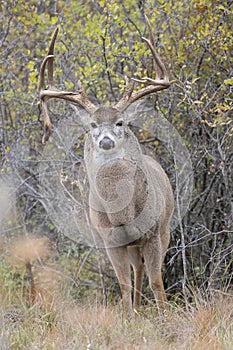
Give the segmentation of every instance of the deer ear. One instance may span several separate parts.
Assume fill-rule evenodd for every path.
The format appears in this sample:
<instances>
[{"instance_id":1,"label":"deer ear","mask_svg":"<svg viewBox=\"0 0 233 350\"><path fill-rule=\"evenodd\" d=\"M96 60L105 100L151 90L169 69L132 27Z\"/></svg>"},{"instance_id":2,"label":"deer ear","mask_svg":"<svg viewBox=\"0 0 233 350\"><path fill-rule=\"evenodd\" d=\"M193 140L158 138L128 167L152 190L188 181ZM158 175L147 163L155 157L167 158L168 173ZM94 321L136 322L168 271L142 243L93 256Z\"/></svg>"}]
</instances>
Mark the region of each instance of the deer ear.
<instances>
[{"instance_id":1,"label":"deer ear","mask_svg":"<svg viewBox=\"0 0 233 350\"><path fill-rule=\"evenodd\" d=\"M83 108L76 105L71 104L72 109L73 109L76 116L81 122L85 130L89 130L90 129L90 125L93 120L92 116L84 109Z\"/></svg>"}]
</instances>

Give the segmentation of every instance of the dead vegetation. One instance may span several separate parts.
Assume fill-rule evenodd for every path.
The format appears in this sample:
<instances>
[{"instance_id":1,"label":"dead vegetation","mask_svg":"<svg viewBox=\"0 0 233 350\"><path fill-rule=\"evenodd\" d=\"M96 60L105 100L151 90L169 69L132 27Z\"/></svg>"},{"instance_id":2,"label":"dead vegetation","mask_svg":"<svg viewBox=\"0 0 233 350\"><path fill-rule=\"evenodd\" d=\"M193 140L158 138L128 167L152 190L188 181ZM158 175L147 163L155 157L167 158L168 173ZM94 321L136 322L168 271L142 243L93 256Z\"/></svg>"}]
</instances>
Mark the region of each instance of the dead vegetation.
<instances>
[{"instance_id":1,"label":"dead vegetation","mask_svg":"<svg viewBox=\"0 0 233 350\"><path fill-rule=\"evenodd\" d=\"M170 310L165 320L158 316L156 307L151 304L144 306L139 314L135 314L131 321L126 321L123 315L121 305L110 303L107 307L103 306L101 300L93 297L83 301L73 300L67 292L70 287L68 281L55 263L54 254L48 241L42 238L35 239L27 237L12 244L11 249L1 249L2 253L7 253L1 261L0 314L0 337L1 349L38 349L42 350L59 349L81 349L141 350L168 349L219 350L230 349L233 335L233 296L217 293L206 299L200 296L197 292L193 292L193 301L185 306L174 302L170 302ZM32 290L25 266L30 262L33 281L34 285L33 296L25 292L25 288L31 292ZM18 276L12 284L8 275L10 270L15 271L17 267Z\"/></svg>"}]
</instances>

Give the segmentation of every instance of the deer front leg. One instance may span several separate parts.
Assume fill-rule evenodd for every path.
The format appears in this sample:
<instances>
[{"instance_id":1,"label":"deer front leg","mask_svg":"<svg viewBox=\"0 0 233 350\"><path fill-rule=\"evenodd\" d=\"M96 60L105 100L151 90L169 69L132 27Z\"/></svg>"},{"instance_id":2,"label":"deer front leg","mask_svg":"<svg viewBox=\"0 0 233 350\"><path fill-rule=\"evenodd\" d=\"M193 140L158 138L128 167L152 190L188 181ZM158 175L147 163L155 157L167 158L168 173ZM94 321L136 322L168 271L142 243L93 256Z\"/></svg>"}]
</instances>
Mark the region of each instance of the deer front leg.
<instances>
[{"instance_id":1,"label":"deer front leg","mask_svg":"<svg viewBox=\"0 0 233 350\"><path fill-rule=\"evenodd\" d=\"M117 276L120 286L122 296L124 311L126 315L126 317L130 317L132 313L132 308L131 287L131 283L130 262L127 247L123 246L121 247L107 248L107 253L110 260Z\"/></svg>"},{"instance_id":2,"label":"deer front leg","mask_svg":"<svg viewBox=\"0 0 233 350\"><path fill-rule=\"evenodd\" d=\"M153 292L158 307L158 311L163 314L167 309L167 300L162 279L162 274L161 270L164 257L163 247L161 242L160 237L152 237L145 245L143 250L143 254L148 274L150 287Z\"/></svg>"},{"instance_id":3,"label":"deer front leg","mask_svg":"<svg viewBox=\"0 0 233 350\"><path fill-rule=\"evenodd\" d=\"M131 264L132 264L134 272L134 301L133 305L135 310L138 311L140 307L141 301L141 293L143 280L144 274L144 265L142 255L139 247L135 246L129 246L128 249Z\"/></svg>"}]
</instances>

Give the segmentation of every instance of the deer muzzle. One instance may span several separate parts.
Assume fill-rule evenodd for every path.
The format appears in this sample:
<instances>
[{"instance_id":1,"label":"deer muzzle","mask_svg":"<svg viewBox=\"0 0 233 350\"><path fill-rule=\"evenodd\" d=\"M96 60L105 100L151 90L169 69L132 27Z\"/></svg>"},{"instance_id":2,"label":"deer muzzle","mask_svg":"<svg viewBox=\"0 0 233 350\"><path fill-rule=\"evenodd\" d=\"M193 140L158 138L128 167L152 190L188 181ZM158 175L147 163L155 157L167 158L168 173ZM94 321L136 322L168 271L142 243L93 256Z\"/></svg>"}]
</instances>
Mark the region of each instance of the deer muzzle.
<instances>
[{"instance_id":1,"label":"deer muzzle","mask_svg":"<svg viewBox=\"0 0 233 350\"><path fill-rule=\"evenodd\" d=\"M99 147L104 150L109 150L115 147L115 142L112 140L107 136L104 137L104 138L99 141Z\"/></svg>"}]
</instances>

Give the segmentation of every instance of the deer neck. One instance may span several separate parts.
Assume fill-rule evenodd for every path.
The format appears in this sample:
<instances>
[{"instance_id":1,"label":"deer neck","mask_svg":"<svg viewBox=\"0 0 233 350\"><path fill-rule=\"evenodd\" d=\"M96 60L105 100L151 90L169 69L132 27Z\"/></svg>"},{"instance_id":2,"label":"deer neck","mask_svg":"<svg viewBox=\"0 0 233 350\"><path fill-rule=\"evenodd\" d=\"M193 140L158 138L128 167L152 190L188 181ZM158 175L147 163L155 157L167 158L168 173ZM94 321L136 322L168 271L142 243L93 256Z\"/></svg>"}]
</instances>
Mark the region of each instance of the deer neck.
<instances>
[{"instance_id":1,"label":"deer neck","mask_svg":"<svg viewBox=\"0 0 233 350\"><path fill-rule=\"evenodd\" d=\"M119 161L124 159L126 155L125 149L122 146L120 149L115 152L101 152L93 151L92 157L93 163L96 166L108 166L108 165Z\"/></svg>"},{"instance_id":2,"label":"deer neck","mask_svg":"<svg viewBox=\"0 0 233 350\"><path fill-rule=\"evenodd\" d=\"M135 136L130 130L128 130L124 143L118 150L111 152L100 152L95 149L90 139L87 139L86 141L84 153L84 159L89 179L93 179L99 171L101 167L103 172L105 168L107 172L111 171L109 170L112 166L117 172L117 169L122 170L122 175L125 171L127 174L126 167L132 167L132 170L136 165L140 166L143 161L141 149Z\"/></svg>"}]
</instances>

